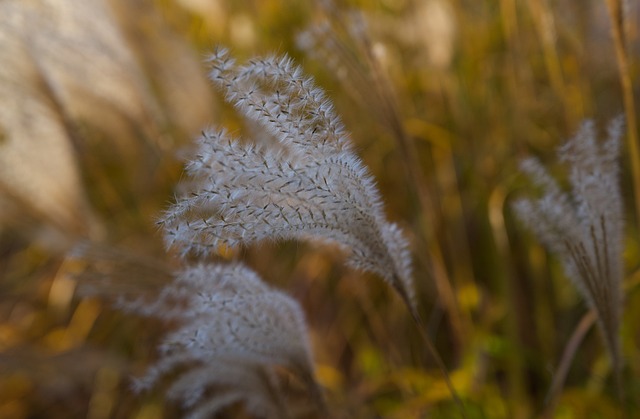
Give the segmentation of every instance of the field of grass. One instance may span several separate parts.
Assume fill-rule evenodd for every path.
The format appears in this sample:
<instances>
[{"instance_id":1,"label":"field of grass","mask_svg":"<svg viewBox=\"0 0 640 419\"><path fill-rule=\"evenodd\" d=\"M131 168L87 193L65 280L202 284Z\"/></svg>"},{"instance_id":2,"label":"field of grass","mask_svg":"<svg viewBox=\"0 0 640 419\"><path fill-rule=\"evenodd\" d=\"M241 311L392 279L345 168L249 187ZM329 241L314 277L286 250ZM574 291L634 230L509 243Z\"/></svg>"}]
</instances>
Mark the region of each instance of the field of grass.
<instances>
[{"instance_id":1,"label":"field of grass","mask_svg":"<svg viewBox=\"0 0 640 419\"><path fill-rule=\"evenodd\" d=\"M205 57L221 44L241 61L272 54L289 56L325 91L350 134L353 149L369 169L380 190L388 218L402 228L410 242L419 314L461 402L457 402L404 303L381 278L346 267L344 253L333 247L286 240L223 250L221 259L244 261L268 283L300 301L308 324L316 375L332 418L449 418L465 416L469 418L632 418L640 415L640 164L636 103L640 90L640 5L614 0L371 0L298 2L290 0L128 0L0 2L0 324L0 418L167 418L180 416L181 406L164 399L162 387L136 395L131 380L158 358L157 344L170 325L123 313L112 304L115 299L161 288L181 262L175 251L166 251L157 221L180 193L184 159L202 129L221 126L247 137L263 137L259 127L247 126L207 79ZM625 116L619 165L623 207L624 306L618 331L622 364L618 375L592 311L564 272L563 265L516 216L512 204L519 198L538 196L541 191L519 170L522 159L536 156L563 187L570 187L568 167L557 159L557 150L590 118L603 139L610 120ZM299 400L299 381L280 371L288 397ZM250 417L240 403L227 408L220 417ZM79 241L93 243L85 260L72 251ZM90 266L93 276L76 276ZM312 410L299 417L322 417Z\"/></svg>"}]
</instances>

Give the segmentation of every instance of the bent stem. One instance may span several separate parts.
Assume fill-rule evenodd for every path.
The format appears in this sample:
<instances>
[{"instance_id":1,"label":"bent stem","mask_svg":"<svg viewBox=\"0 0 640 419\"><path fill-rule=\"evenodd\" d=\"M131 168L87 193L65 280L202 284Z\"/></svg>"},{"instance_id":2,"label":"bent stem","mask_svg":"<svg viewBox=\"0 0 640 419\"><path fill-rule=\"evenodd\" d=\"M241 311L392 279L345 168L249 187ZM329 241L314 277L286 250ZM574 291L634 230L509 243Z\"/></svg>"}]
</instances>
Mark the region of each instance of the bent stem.
<instances>
[{"instance_id":1,"label":"bent stem","mask_svg":"<svg viewBox=\"0 0 640 419\"><path fill-rule=\"evenodd\" d=\"M592 310L585 314L574 331L566 346L550 388L545 399L545 409L542 418L550 418L554 417L554 413L559 395L563 387L570 367L575 356L577 350L584 338L595 322L597 317L595 311Z\"/></svg>"}]
</instances>

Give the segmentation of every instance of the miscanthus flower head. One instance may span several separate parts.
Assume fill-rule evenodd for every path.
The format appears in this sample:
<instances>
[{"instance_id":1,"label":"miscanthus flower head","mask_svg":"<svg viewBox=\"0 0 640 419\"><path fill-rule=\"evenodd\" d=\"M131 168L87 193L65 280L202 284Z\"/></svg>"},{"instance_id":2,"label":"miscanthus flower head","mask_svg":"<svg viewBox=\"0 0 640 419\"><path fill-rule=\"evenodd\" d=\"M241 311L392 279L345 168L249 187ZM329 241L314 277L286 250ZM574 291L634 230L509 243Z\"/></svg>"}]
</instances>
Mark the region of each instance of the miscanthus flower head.
<instances>
[{"instance_id":1,"label":"miscanthus flower head","mask_svg":"<svg viewBox=\"0 0 640 419\"><path fill-rule=\"evenodd\" d=\"M139 389L149 388L157 384L161 378L171 374L172 379L166 395L179 402L190 412L188 417L207 417L231 403L242 401L251 412L268 417L282 417L284 406L279 400L273 370L274 365L286 367L302 379L312 393L320 394L313 376L310 346L307 339L307 330L302 311L297 302L285 294L269 287L251 270L241 265L219 265L201 264L184 270L150 302L148 298L120 303L121 308L139 314L176 322L179 326L165 337L160 345L160 359L136 382Z\"/></svg>"},{"instance_id":2,"label":"miscanthus flower head","mask_svg":"<svg viewBox=\"0 0 640 419\"><path fill-rule=\"evenodd\" d=\"M190 177L189 194L178 201L166 214L162 221L168 245L177 247L184 253L214 253L222 246L250 245L265 240L303 239L337 244L347 252L349 264L356 268L376 273L386 279L408 303L413 304L413 289L410 257L407 242L398 227L386 220L379 193L367 169L352 151L345 129L322 91L287 58L272 57L250 61L238 66L225 50L220 49L210 57L211 68L210 79L226 94L226 98L250 123L259 127L272 141L239 141L224 130L204 132L198 141L198 151L186 168Z\"/></svg>"},{"instance_id":3,"label":"miscanthus flower head","mask_svg":"<svg viewBox=\"0 0 640 419\"><path fill-rule=\"evenodd\" d=\"M559 159L569 165L571 193L565 192L536 159L529 159L523 162L522 170L545 191L540 199L523 199L516 202L515 207L518 216L561 261L567 275L597 315L599 326L614 363L619 367L620 353L618 332L621 314L622 300L621 282L623 278L622 248L623 230L623 206L619 182L619 165L618 160L623 121L620 117L610 123L607 140L601 143L597 141L593 122L586 121L575 136L559 149Z\"/></svg>"}]
</instances>

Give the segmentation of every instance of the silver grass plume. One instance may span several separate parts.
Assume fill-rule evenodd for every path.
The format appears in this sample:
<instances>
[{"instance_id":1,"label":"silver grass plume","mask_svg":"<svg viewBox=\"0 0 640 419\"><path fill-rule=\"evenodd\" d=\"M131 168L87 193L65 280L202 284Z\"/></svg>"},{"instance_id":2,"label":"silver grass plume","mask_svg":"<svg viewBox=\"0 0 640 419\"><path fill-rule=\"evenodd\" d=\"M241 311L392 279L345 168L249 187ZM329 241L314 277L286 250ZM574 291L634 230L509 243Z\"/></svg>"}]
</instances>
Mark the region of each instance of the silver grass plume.
<instances>
[{"instance_id":1,"label":"silver grass plume","mask_svg":"<svg viewBox=\"0 0 640 419\"><path fill-rule=\"evenodd\" d=\"M599 327L616 369L620 368L620 348L618 332L622 308L622 297L621 285L623 277L622 249L623 225L623 206L619 182L619 167L618 160L623 122L621 117L610 122L607 140L600 145L597 140L593 122L585 121L577 134L559 149L559 158L570 166L571 194L565 193L536 159L524 160L522 170L530 176L533 181L544 189L544 195L537 200L521 199L514 204L518 216L561 261L566 274L577 288L587 303L596 313Z\"/></svg>"},{"instance_id":2,"label":"silver grass plume","mask_svg":"<svg viewBox=\"0 0 640 419\"><path fill-rule=\"evenodd\" d=\"M355 268L379 274L396 289L411 308L415 310L410 257L407 242L398 227L386 220L380 197L373 180L359 158L352 151L344 128L324 93L287 58L272 57L248 61L246 65L238 66L225 49L219 49L210 58L211 68L210 79L226 93L226 98L249 122L258 125L276 141L251 143L235 140L225 130L204 132L198 143L199 147L196 157L186 166L192 182L189 196L181 199L168 211L163 220L167 245L178 247L184 253L214 253L222 246L250 245L265 240L304 239L338 244L349 254L348 263Z\"/></svg>"},{"instance_id":3,"label":"silver grass plume","mask_svg":"<svg viewBox=\"0 0 640 419\"><path fill-rule=\"evenodd\" d=\"M189 410L187 418L209 417L217 411L235 402L243 402L248 410L263 417L287 417L287 410L278 391L273 366L286 367L301 378L317 403L322 403L319 388L314 378L310 346L306 334L307 330L302 311L298 303L287 295L269 287L252 271L242 265L213 265L201 264L186 269L176 275L175 280L163 288L155 300L151 301L147 298L119 302L120 309L142 315L177 322L179 327L165 336L160 346L161 357L136 383L139 390L155 386L164 375L172 374L171 383L167 390L167 396Z\"/></svg>"}]
</instances>

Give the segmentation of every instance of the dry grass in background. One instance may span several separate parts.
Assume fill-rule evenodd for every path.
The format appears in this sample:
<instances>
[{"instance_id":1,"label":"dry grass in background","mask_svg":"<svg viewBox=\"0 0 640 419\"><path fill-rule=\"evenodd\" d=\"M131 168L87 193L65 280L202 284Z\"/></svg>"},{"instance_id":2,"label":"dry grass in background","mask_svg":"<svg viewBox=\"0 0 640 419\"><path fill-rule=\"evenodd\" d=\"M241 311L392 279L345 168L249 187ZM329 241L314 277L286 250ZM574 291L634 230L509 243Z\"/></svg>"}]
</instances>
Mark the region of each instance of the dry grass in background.
<instances>
[{"instance_id":1,"label":"dry grass in background","mask_svg":"<svg viewBox=\"0 0 640 419\"><path fill-rule=\"evenodd\" d=\"M153 291L167 284L177 259L166 253L155 222L174 200L182 173L182 161L202 129L221 124L233 133L241 129L241 120L206 81L204 56L222 43L242 60L259 55L287 53L328 92L358 154L378 183L389 219L401 225L411 241L418 308L470 418L587 417L633 417L640 413L640 316L638 224L640 185L636 113L640 9L635 3L612 0L569 1L525 0L478 1L414 0L346 1L328 8L321 2L156 0L126 1L6 0L0 3L0 306L0 418L149 418L178 416L181 410L163 397L162 389L136 395L131 390L131 377L140 375L159 357L155 349L167 329L163 324L120 312L76 282L74 273L85 272L116 296ZM317 378L323 388L329 410L337 417L456 417L459 409L402 303L379 278L348 269L340 252L287 241L228 251L225 258L243 260L272 287L285 290L301 304L310 330ZM612 364L586 304L566 279L561 261L544 249L516 218L512 206L518 198L536 196L518 164L533 155L565 186L569 177L556 162L555 150L576 132L587 117L602 134L611 118L626 114L620 173L624 219L624 310L620 323L621 391L617 391ZM75 241L87 238L98 244L81 259L67 256ZM239 404L226 411L229 418L247 414ZM299 390L291 379L291 395Z\"/></svg>"}]
</instances>

